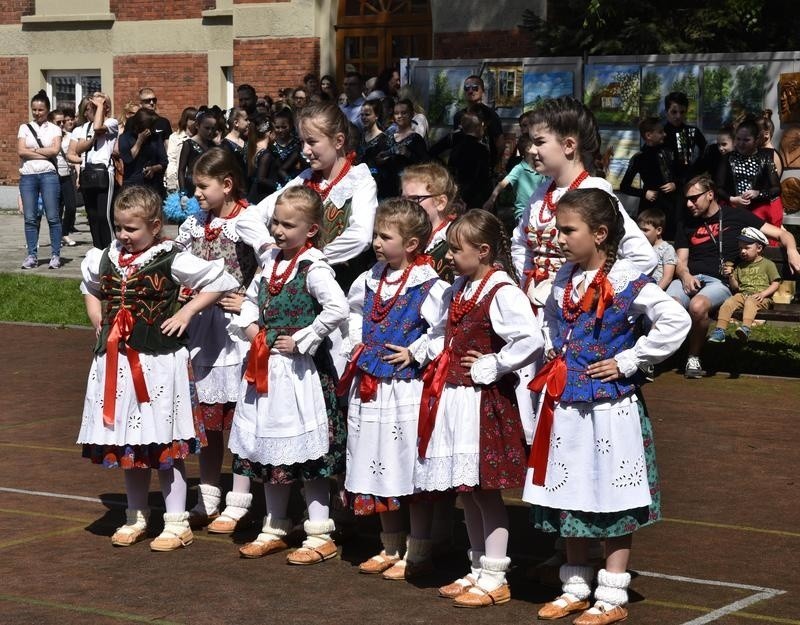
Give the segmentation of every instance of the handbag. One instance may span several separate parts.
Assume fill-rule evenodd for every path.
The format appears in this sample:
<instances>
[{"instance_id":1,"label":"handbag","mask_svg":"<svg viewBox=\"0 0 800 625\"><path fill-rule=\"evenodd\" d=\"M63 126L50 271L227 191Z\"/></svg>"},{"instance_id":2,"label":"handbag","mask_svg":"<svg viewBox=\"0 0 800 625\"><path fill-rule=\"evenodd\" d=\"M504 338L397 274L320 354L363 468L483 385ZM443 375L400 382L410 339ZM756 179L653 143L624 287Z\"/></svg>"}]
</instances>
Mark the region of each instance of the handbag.
<instances>
[{"instance_id":1,"label":"handbag","mask_svg":"<svg viewBox=\"0 0 800 625\"><path fill-rule=\"evenodd\" d=\"M79 177L80 188L83 190L107 190L109 186L109 177L108 164L88 162L88 158L85 157L84 165L80 172ZM87 134L89 130L89 124L87 124ZM93 138L92 135L86 138ZM93 142L92 149L95 146Z\"/></svg>"}]
</instances>

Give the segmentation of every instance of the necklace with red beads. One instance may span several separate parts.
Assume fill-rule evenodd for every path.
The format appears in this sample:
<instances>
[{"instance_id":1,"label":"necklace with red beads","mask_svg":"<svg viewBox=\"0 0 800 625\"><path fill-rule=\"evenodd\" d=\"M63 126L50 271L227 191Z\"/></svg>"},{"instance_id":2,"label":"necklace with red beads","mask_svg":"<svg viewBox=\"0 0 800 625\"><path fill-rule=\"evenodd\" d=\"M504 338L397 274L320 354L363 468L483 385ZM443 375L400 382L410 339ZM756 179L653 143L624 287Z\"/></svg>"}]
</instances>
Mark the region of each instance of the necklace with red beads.
<instances>
[{"instance_id":1,"label":"necklace with red beads","mask_svg":"<svg viewBox=\"0 0 800 625\"><path fill-rule=\"evenodd\" d=\"M552 220L556 211L556 205L553 201L553 194L556 189L556 183L554 180L550 185L545 195L539 211L539 224L547 224ZM589 176L588 172L584 170L578 176L569 186L567 191L575 190Z\"/></svg>"},{"instance_id":2,"label":"necklace with red beads","mask_svg":"<svg viewBox=\"0 0 800 625\"><path fill-rule=\"evenodd\" d=\"M157 242L155 241L139 252L127 254L129 255L125 256L127 252L123 249L121 249L118 258L118 264L120 268L126 268L130 266L143 254L153 247Z\"/></svg>"},{"instance_id":3,"label":"necklace with red beads","mask_svg":"<svg viewBox=\"0 0 800 625\"><path fill-rule=\"evenodd\" d=\"M271 296L279 295L292 273L299 259L303 252L312 247L311 241L307 241L297 252L291 260L285 270L279 274L277 270L279 262L283 259L283 250L278 254L274 261L268 284L268 290Z\"/></svg>"},{"instance_id":4,"label":"necklace with red beads","mask_svg":"<svg viewBox=\"0 0 800 625\"><path fill-rule=\"evenodd\" d=\"M598 292L602 283L606 278L606 274L603 268L599 269L590 284L586 289L582 297L575 303L572 298L573 282L573 277L579 268L577 264L572 271L570 277L565 286L562 304L562 314L565 321L572 323L579 317L582 312L588 312L591 308L591 300L594 296L594 293Z\"/></svg>"},{"instance_id":5,"label":"necklace with red beads","mask_svg":"<svg viewBox=\"0 0 800 625\"><path fill-rule=\"evenodd\" d=\"M434 239L436 234L448 226L453 220L453 216L449 215L443 219L441 223L436 226L432 231L428 241L428 246L432 243Z\"/></svg>"},{"instance_id":6,"label":"necklace with red beads","mask_svg":"<svg viewBox=\"0 0 800 625\"><path fill-rule=\"evenodd\" d=\"M345 163L337 175L323 190L321 186L322 182L322 174L319 172L314 172L311 178L305 181L305 185L318 193L324 203L333 188L347 175L352 165L352 159L349 154L345 159Z\"/></svg>"},{"instance_id":7,"label":"necklace with red beads","mask_svg":"<svg viewBox=\"0 0 800 625\"><path fill-rule=\"evenodd\" d=\"M207 219L204 225L204 234L205 240L210 242L216 240L219 236L223 228L222 226L212 227L211 223L215 217L210 211L207 215ZM243 200L238 200L229 214L221 219L231 219L239 215L242 209L247 206L247 202Z\"/></svg>"},{"instance_id":8,"label":"necklace with red beads","mask_svg":"<svg viewBox=\"0 0 800 625\"><path fill-rule=\"evenodd\" d=\"M489 279L496 270L493 266L487 272L482 279L473 295L464 302L463 296L466 284L460 289L451 302L449 313L449 321L451 325L459 324L463 317L467 314L475 307L485 286Z\"/></svg>"},{"instance_id":9,"label":"necklace with red beads","mask_svg":"<svg viewBox=\"0 0 800 625\"><path fill-rule=\"evenodd\" d=\"M399 298L408 280L413 267L418 263L412 261L403 271L399 278L394 280L389 280L387 276L390 266L386 265L381 275L374 298L370 317L373 322L378 323L385 319ZM383 305L381 295L384 285L394 285L399 283L399 285L394 295Z\"/></svg>"}]
</instances>

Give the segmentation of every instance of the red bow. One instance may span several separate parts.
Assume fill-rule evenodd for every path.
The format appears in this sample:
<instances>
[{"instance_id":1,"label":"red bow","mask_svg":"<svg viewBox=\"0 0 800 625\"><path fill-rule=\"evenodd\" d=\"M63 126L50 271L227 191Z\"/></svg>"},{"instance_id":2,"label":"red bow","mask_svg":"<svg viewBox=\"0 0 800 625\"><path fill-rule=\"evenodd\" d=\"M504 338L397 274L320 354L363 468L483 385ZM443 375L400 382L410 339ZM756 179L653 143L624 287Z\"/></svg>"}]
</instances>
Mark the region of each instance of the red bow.
<instances>
[{"instance_id":1,"label":"red bow","mask_svg":"<svg viewBox=\"0 0 800 625\"><path fill-rule=\"evenodd\" d=\"M113 428L115 419L115 414L119 349L120 343L126 343L133 328L133 319L129 310L123 307L117 312L108 336L106 347L106 370L104 388L103 421L105 426ZM136 396L139 403L149 402L150 400L138 352L126 344L126 353L131 371Z\"/></svg>"},{"instance_id":2,"label":"red bow","mask_svg":"<svg viewBox=\"0 0 800 625\"><path fill-rule=\"evenodd\" d=\"M434 359L426 368L422 376L423 386L418 425L418 453L420 458L424 458L434 427L439 404L447 373L451 352L450 348L447 348Z\"/></svg>"},{"instance_id":3,"label":"red bow","mask_svg":"<svg viewBox=\"0 0 800 625\"><path fill-rule=\"evenodd\" d=\"M544 365L528 385L528 389L535 392L540 392L545 388L545 396L538 420L528 464L533 470L533 485L544 486L549 455L550 439L552 429L555 403L560 399L566 385L567 369L563 356L560 356Z\"/></svg>"},{"instance_id":4,"label":"red bow","mask_svg":"<svg viewBox=\"0 0 800 625\"><path fill-rule=\"evenodd\" d=\"M356 374L361 373L359 384L359 395L362 402L366 402L374 400L377 395L378 378L360 370L357 365L359 358L365 347L362 342L353 353L349 362L335 390L336 395L341 397L347 394L350 389Z\"/></svg>"},{"instance_id":5,"label":"red bow","mask_svg":"<svg viewBox=\"0 0 800 625\"><path fill-rule=\"evenodd\" d=\"M244 378L249 384L255 384L257 392L261 394L268 394L268 362L270 354L270 349L266 341L266 329L262 327L259 330L250 347L248 358L248 362Z\"/></svg>"},{"instance_id":6,"label":"red bow","mask_svg":"<svg viewBox=\"0 0 800 625\"><path fill-rule=\"evenodd\" d=\"M600 293L597 298L596 319L600 320L603 316L605 309L612 303L614 295L614 290L607 278L605 276L598 287L591 283L586 290L586 297L584 298L582 306L585 312L590 312L592 304L595 299L595 293Z\"/></svg>"}]
</instances>

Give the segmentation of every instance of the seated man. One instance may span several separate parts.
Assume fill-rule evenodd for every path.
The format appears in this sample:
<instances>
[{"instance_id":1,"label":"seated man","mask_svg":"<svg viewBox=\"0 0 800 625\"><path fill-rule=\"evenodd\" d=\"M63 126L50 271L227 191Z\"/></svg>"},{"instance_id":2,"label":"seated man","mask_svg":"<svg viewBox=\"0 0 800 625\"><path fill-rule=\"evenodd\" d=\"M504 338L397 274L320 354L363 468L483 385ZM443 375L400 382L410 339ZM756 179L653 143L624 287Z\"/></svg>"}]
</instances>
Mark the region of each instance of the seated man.
<instances>
[{"instance_id":1,"label":"seated man","mask_svg":"<svg viewBox=\"0 0 800 625\"><path fill-rule=\"evenodd\" d=\"M699 176L690 180L685 186L686 204L689 215L679 227L676 234L675 245L677 256L676 279L669 286L666 292L687 309L692 319L692 327L688 339L688 357L685 370L686 378L699 378L705 375L700 362L700 352L706 338L710 322L709 314L731 296L723 271L724 262L736 259L739 253L738 236L744 227L753 227L770 237L778 240L787 251L788 261L794 273L800 272L800 258L794 237L787 231L769 224L746 209L721 205L717 202L714 184L709 176Z\"/></svg>"}]
</instances>

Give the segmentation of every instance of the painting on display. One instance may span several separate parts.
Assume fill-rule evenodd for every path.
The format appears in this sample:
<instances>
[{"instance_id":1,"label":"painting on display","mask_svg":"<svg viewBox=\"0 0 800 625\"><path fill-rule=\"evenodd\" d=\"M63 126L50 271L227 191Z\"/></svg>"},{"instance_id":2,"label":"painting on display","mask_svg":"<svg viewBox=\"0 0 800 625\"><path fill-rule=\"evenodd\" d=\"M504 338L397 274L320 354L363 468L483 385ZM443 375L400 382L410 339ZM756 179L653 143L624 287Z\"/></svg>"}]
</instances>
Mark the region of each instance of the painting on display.
<instances>
[{"instance_id":1,"label":"painting on display","mask_svg":"<svg viewBox=\"0 0 800 625\"><path fill-rule=\"evenodd\" d=\"M601 154L609 156L606 174L606 178L615 190L618 190L628 166L629 160L640 150L640 139L638 130L606 129L600 131L601 139Z\"/></svg>"},{"instance_id":2,"label":"painting on display","mask_svg":"<svg viewBox=\"0 0 800 625\"><path fill-rule=\"evenodd\" d=\"M800 73L787 73L780 75L778 83L778 95L780 122L783 124L800 122Z\"/></svg>"},{"instance_id":3,"label":"painting on display","mask_svg":"<svg viewBox=\"0 0 800 625\"><path fill-rule=\"evenodd\" d=\"M665 96L671 92L682 92L687 95L689 102L686 120L687 124L697 124L699 112L699 95L700 67L696 65L673 65L669 66L662 66L642 67L640 98L641 104L641 117L661 117L665 111L664 102Z\"/></svg>"},{"instance_id":4,"label":"painting on display","mask_svg":"<svg viewBox=\"0 0 800 625\"><path fill-rule=\"evenodd\" d=\"M639 120L640 78L640 65L601 65L587 65L585 73L584 102L594 113L599 124L603 126L630 127L636 127Z\"/></svg>"},{"instance_id":5,"label":"painting on display","mask_svg":"<svg viewBox=\"0 0 800 625\"><path fill-rule=\"evenodd\" d=\"M542 100L564 96L573 96L575 92L574 85L574 74L570 71L551 71L545 72L529 71L524 73L523 90L524 111L529 111L539 104Z\"/></svg>"},{"instance_id":6,"label":"painting on display","mask_svg":"<svg viewBox=\"0 0 800 625\"><path fill-rule=\"evenodd\" d=\"M455 113L465 107L463 85L466 78L475 73L474 68L468 67L449 68L441 67L439 68L427 68L427 90L428 118L431 125L439 125L452 126ZM422 88L419 96L424 99L424 95ZM414 76L416 84L418 76Z\"/></svg>"},{"instance_id":7,"label":"painting on display","mask_svg":"<svg viewBox=\"0 0 800 625\"><path fill-rule=\"evenodd\" d=\"M523 67L521 63L490 63L485 65L481 73L485 87L485 99L488 105L494 108L500 117L517 117L522 113L523 99Z\"/></svg>"},{"instance_id":8,"label":"painting on display","mask_svg":"<svg viewBox=\"0 0 800 625\"><path fill-rule=\"evenodd\" d=\"M734 121L746 113L757 113L762 111L767 82L767 67L763 64L721 65L703 66L703 97L702 126L705 131L714 130Z\"/></svg>"}]
</instances>

